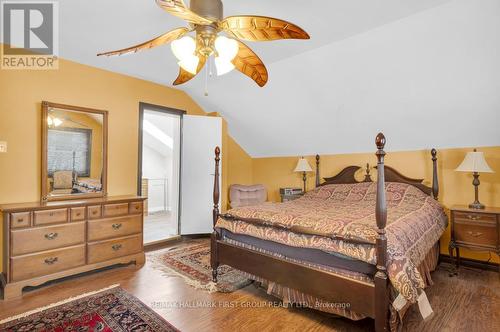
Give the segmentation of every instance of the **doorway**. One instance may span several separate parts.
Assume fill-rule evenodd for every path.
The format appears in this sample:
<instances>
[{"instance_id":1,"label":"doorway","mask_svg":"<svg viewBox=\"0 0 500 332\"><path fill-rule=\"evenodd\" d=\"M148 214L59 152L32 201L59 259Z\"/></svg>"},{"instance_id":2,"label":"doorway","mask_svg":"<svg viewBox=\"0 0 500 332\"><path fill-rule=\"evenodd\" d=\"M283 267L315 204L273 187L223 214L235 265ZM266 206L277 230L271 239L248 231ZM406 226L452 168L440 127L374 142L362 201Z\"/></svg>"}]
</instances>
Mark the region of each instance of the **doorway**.
<instances>
[{"instance_id":1,"label":"doorway","mask_svg":"<svg viewBox=\"0 0 500 332\"><path fill-rule=\"evenodd\" d=\"M147 197L144 204L144 245L150 245L160 243L179 236L180 177L181 153L181 134L183 111L145 103L139 103L139 154L138 177L138 195Z\"/></svg>"}]
</instances>

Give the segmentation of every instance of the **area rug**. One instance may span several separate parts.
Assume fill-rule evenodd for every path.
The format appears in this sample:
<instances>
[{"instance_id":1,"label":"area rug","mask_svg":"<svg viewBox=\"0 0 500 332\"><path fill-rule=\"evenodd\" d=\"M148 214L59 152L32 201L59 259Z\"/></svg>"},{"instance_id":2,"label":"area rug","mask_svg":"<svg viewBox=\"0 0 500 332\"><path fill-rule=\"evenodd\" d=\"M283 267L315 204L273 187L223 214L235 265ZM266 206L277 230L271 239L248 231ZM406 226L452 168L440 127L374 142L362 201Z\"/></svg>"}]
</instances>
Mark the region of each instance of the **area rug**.
<instances>
[{"instance_id":1,"label":"area rug","mask_svg":"<svg viewBox=\"0 0 500 332\"><path fill-rule=\"evenodd\" d=\"M203 238L203 240L190 241L186 243L182 243L178 246L148 253L147 258L153 268L160 270L166 275L182 277L186 283L198 289L202 289L211 292L232 292L248 285L252 282L244 276L242 272L228 266L223 265L218 268L218 283L212 282L212 270L210 264L210 241Z\"/></svg>"},{"instance_id":2,"label":"area rug","mask_svg":"<svg viewBox=\"0 0 500 332\"><path fill-rule=\"evenodd\" d=\"M122 289L117 284L105 289L71 298L57 303L12 317L0 321L0 331L51 331L55 332L72 331L119 332L129 331L178 332L179 330L169 323L139 300Z\"/></svg>"}]
</instances>

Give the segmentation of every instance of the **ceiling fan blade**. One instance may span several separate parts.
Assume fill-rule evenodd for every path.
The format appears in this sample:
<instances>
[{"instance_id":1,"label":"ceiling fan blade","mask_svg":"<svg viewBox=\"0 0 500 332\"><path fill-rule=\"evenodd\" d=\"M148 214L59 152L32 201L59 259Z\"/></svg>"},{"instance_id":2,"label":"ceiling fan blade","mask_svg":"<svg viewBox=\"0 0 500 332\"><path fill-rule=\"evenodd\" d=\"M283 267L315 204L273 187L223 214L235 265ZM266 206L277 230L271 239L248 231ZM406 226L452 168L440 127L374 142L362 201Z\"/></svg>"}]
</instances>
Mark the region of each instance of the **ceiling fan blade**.
<instances>
[{"instance_id":1,"label":"ceiling fan blade","mask_svg":"<svg viewBox=\"0 0 500 332\"><path fill-rule=\"evenodd\" d=\"M239 46L239 50L236 56L232 61L232 62L236 69L253 80L261 87L262 87L267 83L268 79L268 73L266 68L261 59L246 45L242 41L237 40Z\"/></svg>"},{"instance_id":2,"label":"ceiling fan blade","mask_svg":"<svg viewBox=\"0 0 500 332\"><path fill-rule=\"evenodd\" d=\"M207 58L207 57L200 55L198 55L199 61L196 74L193 74L185 70L181 67L179 67L179 74L175 81L174 80L173 85L179 85L187 82L196 76L202 69L205 65Z\"/></svg>"},{"instance_id":3,"label":"ceiling fan blade","mask_svg":"<svg viewBox=\"0 0 500 332\"><path fill-rule=\"evenodd\" d=\"M156 4L169 13L193 24L208 25L212 24L214 22L199 15L189 9L185 4L183 0L156 0Z\"/></svg>"},{"instance_id":4,"label":"ceiling fan blade","mask_svg":"<svg viewBox=\"0 0 500 332\"><path fill-rule=\"evenodd\" d=\"M251 41L267 41L283 39L309 39L310 37L303 29L289 22L274 18L259 16L230 16L219 22L219 27L236 38Z\"/></svg>"},{"instance_id":5,"label":"ceiling fan blade","mask_svg":"<svg viewBox=\"0 0 500 332\"><path fill-rule=\"evenodd\" d=\"M119 50L113 51L97 54L97 56L110 56L121 55L130 53L134 52L134 53L144 49L148 49L165 44L177 39L189 31L189 28L177 28L166 33L158 37L144 43L127 48Z\"/></svg>"}]
</instances>

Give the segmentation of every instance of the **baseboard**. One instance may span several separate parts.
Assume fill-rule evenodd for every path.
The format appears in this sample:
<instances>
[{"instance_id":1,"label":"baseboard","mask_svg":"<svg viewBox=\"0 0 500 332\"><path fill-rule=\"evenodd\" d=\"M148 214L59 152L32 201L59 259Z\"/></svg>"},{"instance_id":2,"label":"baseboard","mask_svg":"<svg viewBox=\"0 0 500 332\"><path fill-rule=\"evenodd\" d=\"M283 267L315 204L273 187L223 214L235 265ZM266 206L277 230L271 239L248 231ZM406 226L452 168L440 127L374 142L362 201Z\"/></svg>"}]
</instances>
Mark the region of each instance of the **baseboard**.
<instances>
[{"instance_id":1,"label":"baseboard","mask_svg":"<svg viewBox=\"0 0 500 332\"><path fill-rule=\"evenodd\" d=\"M464 266L486 270L495 271L495 272L499 271L499 265L498 263L482 261L468 258L465 258L461 257L460 262L460 266ZM442 254L441 253L439 258L441 262L449 263L451 264L455 264L455 258L450 257L449 255Z\"/></svg>"},{"instance_id":2,"label":"baseboard","mask_svg":"<svg viewBox=\"0 0 500 332\"><path fill-rule=\"evenodd\" d=\"M144 244L144 250L147 252L161 249L169 246L173 243L182 241L182 237L180 235L176 235L163 240L155 241L150 243Z\"/></svg>"}]
</instances>

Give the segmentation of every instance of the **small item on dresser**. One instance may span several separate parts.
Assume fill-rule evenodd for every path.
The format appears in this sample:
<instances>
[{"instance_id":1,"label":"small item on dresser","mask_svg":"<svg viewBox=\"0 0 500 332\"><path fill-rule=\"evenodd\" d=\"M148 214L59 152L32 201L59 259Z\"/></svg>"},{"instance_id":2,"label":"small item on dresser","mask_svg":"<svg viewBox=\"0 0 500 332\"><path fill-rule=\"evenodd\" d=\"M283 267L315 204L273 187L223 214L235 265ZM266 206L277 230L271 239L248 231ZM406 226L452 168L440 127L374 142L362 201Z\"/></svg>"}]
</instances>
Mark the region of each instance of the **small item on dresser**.
<instances>
[{"instance_id":1,"label":"small item on dresser","mask_svg":"<svg viewBox=\"0 0 500 332\"><path fill-rule=\"evenodd\" d=\"M478 189L480 184L479 177L479 173L493 173L494 171L490 168L485 159L483 152L478 152L475 148L472 152L468 152L465 157L461 164L457 167L455 171L468 172L472 172L474 178L472 182L475 188L475 200L473 203L469 204L469 208L476 209L483 209L486 207L479 202L478 195Z\"/></svg>"},{"instance_id":2,"label":"small item on dresser","mask_svg":"<svg viewBox=\"0 0 500 332\"><path fill-rule=\"evenodd\" d=\"M280 188L280 190L281 202L285 202L293 200L301 197L304 195L304 191L300 188Z\"/></svg>"},{"instance_id":3,"label":"small item on dresser","mask_svg":"<svg viewBox=\"0 0 500 332\"><path fill-rule=\"evenodd\" d=\"M302 176L303 183L304 181L303 187L304 193L306 190L307 172L311 172L313 171L310 165L307 160L303 157L302 157L298 160L295 170L294 168L294 172L302 172Z\"/></svg>"}]
</instances>

